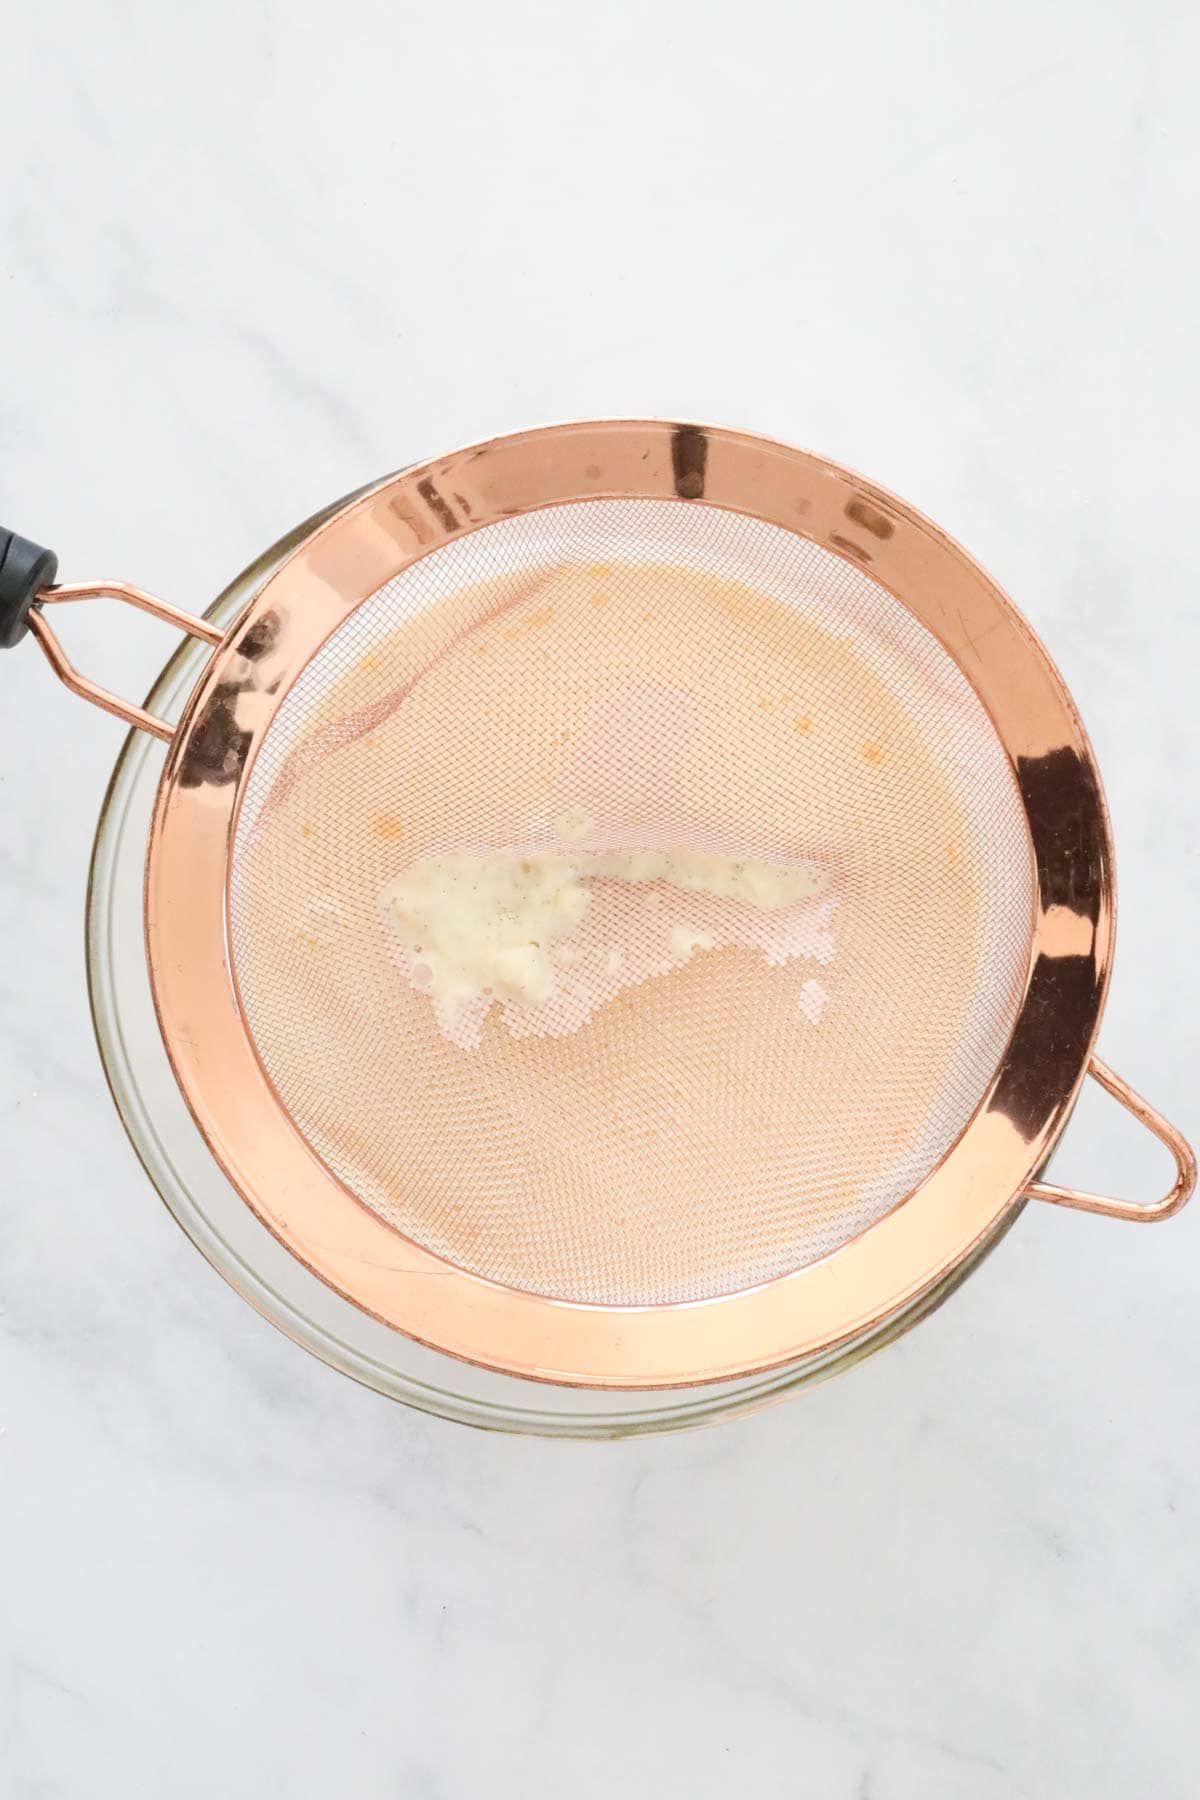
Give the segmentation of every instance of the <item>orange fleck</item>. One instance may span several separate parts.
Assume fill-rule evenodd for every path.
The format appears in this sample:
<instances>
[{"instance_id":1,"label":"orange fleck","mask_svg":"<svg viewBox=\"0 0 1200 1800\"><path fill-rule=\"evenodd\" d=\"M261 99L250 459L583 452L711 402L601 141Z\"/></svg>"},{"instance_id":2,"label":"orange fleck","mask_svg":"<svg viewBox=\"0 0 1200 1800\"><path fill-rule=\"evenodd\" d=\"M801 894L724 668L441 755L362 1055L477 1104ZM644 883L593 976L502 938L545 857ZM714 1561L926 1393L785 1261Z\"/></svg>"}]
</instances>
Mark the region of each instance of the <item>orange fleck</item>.
<instances>
[{"instance_id":1,"label":"orange fleck","mask_svg":"<svg viewBox=\"0 0 1200 1800\"><path fill-rule=\"evenodd\" d=\"M865 742L862 747L862 755L865 761L874 765L881 764L885 758L884 748L878 742Z\"/></svg>"},{"instance_id":2,"label":"orange fleck","mask_svg":"<svg viewBox=\"0 0 1200 1800\"><path fill-rule=\"evenodd\" d=\"M547 606L506 630L504 634L508 641L517 641L536 632L549 624L553 617L553 607Z\"/></svg>"},{"instance_id":3,"label":"orange fleck","mask_svg":"<svg viewBox=\"0 0 1200 1800\"><path fill-rule=\"evenodd\" d=\"M475 646L474 653L477 656L486 656L489 652L489 645L485 642L480 642Z\"/></svg>"},{"instance_id":4,"label":"orange fleck","mask_svg":"<svg viewBox=\"0 0 1200 1800\"><path fill-rule=\"evenodd\" d=\"M400 822L393 814L377 814L372 821L372 829L375 835L386 840L397 840L403 836L403 828Z\"/></svg>"},{"instance_id":5,"label":"orange fleck","mask_svg":"<svg viewBox=\"0 0 1200 1800\"><path fill-rule=\"evenodd\" d=\"M568 742L575 736L574 732L569 728L564 728L559 735L560 742Z\"/></svg>"},{"instance_id":6,"label":"orange fleck","mask_svg":"<svg viewBox=\"0 0 1200 1800\"><path fill-rule=\"evenodd\" d=\"M609 575L611 566L605 563L595 563L589 567L588 572L590 576L596 579L604 579Z\"/></svg>"},{"instance_id":7,"label":"orange fleck","mask_svg":"<svg viewBox=\"0 0 1200 1800\"><path fill-rule=\"evenodd\" d=\"M795 721L795 729L798 734L803 735L807 735L812 729L812 718L806 715L799 715Z\"/></svg>"},{"instance_id":8,"label":"orange fleck","mask_svg":"<svg viewBox=\"0 0 1200 1800\"><path fill-rule=\"evenodd\" d=\"M366 654L361 658L359 666L361 670L368 671L373 670L378 667L378 657L373 654Z\"/></svg>"},{"instance_id":9,"label":"orange fleck","mask_svg":"<svg viewBox=\"0 0 1200 1800\"><path fill-rule=\"evenodd\" d=\"M951 844L947 849L946 856L947 863L954 864L958 859L959 852L956 845Z\"/></svg>"},{"instance_id":10,"label":"orange fleck","mask_svg":"<svg viewBox=\"0 0 1200 1800\"><path fill-rule=\"evenodd\" d=\"M768 713L775 711L775 704L772 700L765 696L760 696L758 700L758 706L761 711Z\"/></svg>"},{"instance_id":11,"label":"orange fleck","mask_svg":"<svg viewBox=\"0 0 1200 1800\"><path fill-rule=\"evenodd\" d=\"M652 623L654 620L654 612L647 610L642 615L643 622Z\"/></svg>"},{"instance_id":12,"label":"orange fleck","mask_svg":"<svg viewBox=\"0 0 1200 1800\"><path fill-rule=\"evenodd\" d=\"M302 824L301 831L302 837L309 840L314 834L314 827L311 821L306 821Z\"/></svg>"},{"instance_id":13,"label":"orange fleck","mask_svg":"<svg viewBox=\"0 0 1200 1800\"><path fill-rule=\"evenodd\" d=\"M603 607L608 605L610 600L609 593L602 591L596 591L590 596L591 604L597 607Z\"/></svg>"}]
</instances>

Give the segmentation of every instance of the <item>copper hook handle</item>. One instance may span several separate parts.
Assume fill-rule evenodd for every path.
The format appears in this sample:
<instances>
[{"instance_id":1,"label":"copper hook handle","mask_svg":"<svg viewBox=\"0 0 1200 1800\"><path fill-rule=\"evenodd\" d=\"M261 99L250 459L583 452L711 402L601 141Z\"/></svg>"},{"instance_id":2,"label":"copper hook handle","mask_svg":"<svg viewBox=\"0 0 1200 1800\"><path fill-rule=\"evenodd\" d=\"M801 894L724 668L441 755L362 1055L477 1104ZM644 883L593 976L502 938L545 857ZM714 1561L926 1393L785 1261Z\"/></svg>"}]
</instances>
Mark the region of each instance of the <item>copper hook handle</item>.
<instances>
[{"instance_id":1,"label":"copper hook handle","mask_svg":"<svg viewBox=\"0 0 1200 1800\"><path fill-rule=\"evenodd\" d=\"M215 647L225 636L219 628L127 583L108 581L50 586L41 590L28 610L26 622L56 675L69 690L130 725L169 742L174 734L173 727L153 714L90 681L74 667L42 612L46 604L112 596L160 619Z\"/></svg>"},{"instance_id":2,"label":"copper hook handle","mask_svg":"<svg viewBox=\"0 0 1200 1800\"><path fill-rule=\"evenodd\" d=\"M1155 1203L1141 1204L1042 1182L1031 1182L1025 1190L1025 1196L1105 1216L1140 1222L1148 1222L1169 1218L1183 1207L1195 1187L1197 1172L1196 1155L1180 1132L1094 1053L1089 1060L1088 1073L1169 1149L1176 1162L1176 1179L1167 1194Z\"/></svg>"}]
</instances>

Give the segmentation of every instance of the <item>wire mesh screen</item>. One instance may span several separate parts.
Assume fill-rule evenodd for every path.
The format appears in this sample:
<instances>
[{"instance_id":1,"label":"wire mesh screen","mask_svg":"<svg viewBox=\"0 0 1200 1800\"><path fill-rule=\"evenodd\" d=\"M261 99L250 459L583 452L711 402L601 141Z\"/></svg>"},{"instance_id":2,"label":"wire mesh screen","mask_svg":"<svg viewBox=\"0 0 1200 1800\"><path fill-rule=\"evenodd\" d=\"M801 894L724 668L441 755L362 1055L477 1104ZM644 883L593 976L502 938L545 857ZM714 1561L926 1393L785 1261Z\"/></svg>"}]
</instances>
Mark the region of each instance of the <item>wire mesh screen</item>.
<instances>
[{"instance_id":1,"label":"wire mesh screen","mask_svg":"<svg viewBox=\"0 0 1200 1800\"><path fill-rule=\"evenodd\" d=\"M833 1251L889 1212L928 1174L967 1124L997 1066L1017 1013L1032 935L1033 879L1023 808L1005 753L968 679L908 610L850 563L781 528L698 503L594 500L524 514L447 542L366 599L315 656L283 703L249 776L230 866L231 950L244 1012L262 1062L301 1133L351 1191L408 1237L488 1279L564 1300L633 1305L704 1299L778 1277Z\"/></svg>"}]
</instances>

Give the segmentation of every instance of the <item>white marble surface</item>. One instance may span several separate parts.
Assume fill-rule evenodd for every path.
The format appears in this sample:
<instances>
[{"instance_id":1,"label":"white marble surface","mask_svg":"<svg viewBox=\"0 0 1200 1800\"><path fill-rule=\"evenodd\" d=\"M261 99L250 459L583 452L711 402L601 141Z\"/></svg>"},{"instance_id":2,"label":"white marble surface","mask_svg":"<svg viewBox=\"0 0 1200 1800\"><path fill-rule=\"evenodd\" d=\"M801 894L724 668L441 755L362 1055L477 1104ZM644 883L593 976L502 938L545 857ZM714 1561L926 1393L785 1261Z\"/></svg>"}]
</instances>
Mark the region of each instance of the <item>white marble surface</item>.
<instances>
[{"instance_id":1,"label":"white marble surface","mask_svg":"<svg viewBox=\"0 0 1200 1800\"><path fill-rule=\"evenodd\" d=\"M1120 859L1122 927L1104 1051L1194 1130L1200 967L1193 935L1200 758L1193 707L1200 639L1194 535L1200 381L1195 347L1198 13L1185 5L1109 0L1004 7L719 5L348 4L43 0L5 16L0 125L0 517L59 546L66 575L118 573L197 608L259 548L324 501L409 458L545 417L636 411L746 423L818 447L903 492L976 550L1045 634L1081 704L1106 774ZM1003 1248L938 1316L862 1370L756 1419L687 1437L600 1447L500 1439L410 1414L331 1373L253 1315L189 1247L147 1187L111 1110L89 1030L80 929L90 832L120 732L56 686L30 646L0 667L0 1791L6 1800L354 1795L439 1800L538 1795L948 1800L1191 1800L1200 1779L1200 1210L1151 1232L1031 1207ZM1111 1107L1082 1109L1058 1168L1149 1195L1163 1167ZM142 690L170 644L158 627L96 609L69 622L79 659L128 691Z\"/></svg>"}]
</instances>

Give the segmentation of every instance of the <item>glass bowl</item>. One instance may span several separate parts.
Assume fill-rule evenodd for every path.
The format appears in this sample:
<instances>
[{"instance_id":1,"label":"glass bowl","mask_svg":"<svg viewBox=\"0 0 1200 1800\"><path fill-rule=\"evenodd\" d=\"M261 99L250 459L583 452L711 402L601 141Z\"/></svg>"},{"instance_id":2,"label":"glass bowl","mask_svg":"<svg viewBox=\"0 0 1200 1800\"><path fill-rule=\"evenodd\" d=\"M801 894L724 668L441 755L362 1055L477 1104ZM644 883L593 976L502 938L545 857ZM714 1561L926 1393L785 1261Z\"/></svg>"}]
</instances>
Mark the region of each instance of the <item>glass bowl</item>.
<instances>
[{"instance_id":1,"label":"glass bowl","mask_svg":"<svg viewBox=\"0 0 1200 1800\"><path fill-rule=\"evenodd\" d=\"M207 1148L175 1082L155 1017L144 948L143 881L148 828L166 749L144 732L132 731L122 748L102 807L92 857L87 906L87 965L92 1012L103 1066L124 1127L155 1188L189 1238L229 1283L272 1323L332 1367L407 1405L476 1427L553 1436L609 1438L690 1427L748 1412L851 1365L900 1335L957 1287L1016 1219L1023 1202L1016 1201L990 1235L946 1277L877 1327L828 1351L761 1373L696 1387L614 1392L529 1380L475 1366L422 1346L373 1318L327 1286L276 1240L229 1184ZM290 551L352 495L301 524L239 575L208 609L208 618L225 627ZM145 701L150 710L173 721L202 670L209 651L193 638L179 646Z\"/></svg>"}]
</instances>

